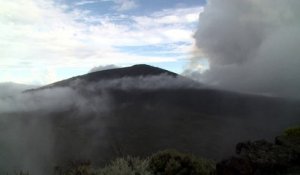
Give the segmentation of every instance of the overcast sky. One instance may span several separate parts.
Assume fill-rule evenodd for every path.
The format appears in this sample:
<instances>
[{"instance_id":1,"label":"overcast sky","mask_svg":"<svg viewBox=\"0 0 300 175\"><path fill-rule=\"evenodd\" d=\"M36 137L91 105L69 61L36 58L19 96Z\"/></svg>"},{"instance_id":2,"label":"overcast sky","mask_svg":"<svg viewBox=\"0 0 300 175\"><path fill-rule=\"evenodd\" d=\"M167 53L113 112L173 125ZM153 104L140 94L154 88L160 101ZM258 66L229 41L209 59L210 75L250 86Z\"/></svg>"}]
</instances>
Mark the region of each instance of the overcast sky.
<instances>
[{"instance_id":1,"label":"overcast sky","mask_svg":"<svg viewBox=\"0 0 300 175\"><path fill-rule=\"evenodd\" d=\"M89 72L93 67L109 65L126 66L135 64L144 63L165 68L178 73L182 72L193 52L195 43L193 36L197 28L199 17L206 0L144 0L0 0L0 82L12 82L42 85Z\"/></svg>"}]
</instances>

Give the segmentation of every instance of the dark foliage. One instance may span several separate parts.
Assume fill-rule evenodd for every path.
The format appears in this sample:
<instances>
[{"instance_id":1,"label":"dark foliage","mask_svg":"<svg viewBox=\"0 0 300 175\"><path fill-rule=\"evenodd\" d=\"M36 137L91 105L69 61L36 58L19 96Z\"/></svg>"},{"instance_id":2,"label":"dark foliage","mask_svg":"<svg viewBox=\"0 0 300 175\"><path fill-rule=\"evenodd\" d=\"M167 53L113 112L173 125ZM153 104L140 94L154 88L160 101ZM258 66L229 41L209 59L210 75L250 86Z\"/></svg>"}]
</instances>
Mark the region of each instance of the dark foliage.
<instances>
[{"instance_id":1,"label":"dark foliage","mask_svg":"<svg viewBox=\"0 0 300 175\"><path fill-rule=\"evenodd\" d=\"M63 167L58 167L60 166L55 167L55 175L96 175L96 174L91 167L91 162L89 161L72 161L74 162L70 162L67 166Z\"/></svg>"},{"instance_id":2,"label":"dark foliage","mask_svg":"<svg viewBox=\"0 0 300 175\"><path fill-rule=\"evenodd\" d=\"M282 136L276 137L275 143L271 143L264 140L257 141L251 142L246 142L237 144L236 151L238 155L225 160L217 164L217 174L222 175L268 175L272 174L273 175L300 174L300 135L296 135L291 131L297 131L293 129L294 130L290 130L288 135L286 131Z\"/></svg>"},{"instance_id":3,"label":"dark foliage","mask_svg":"<svg viewBox=\"0 0 300 175\"><path fill-rule=\"evenodd\" d=\"M153 173L153 174L168 175L209 175L214 174L215 170L215 165L213 162L199 158L197 158L192 155L181 153L177 151L173 150L165 150L167 151L162 151L155 154L150 158L149 167Z\"/></svg>"}]
</instances>

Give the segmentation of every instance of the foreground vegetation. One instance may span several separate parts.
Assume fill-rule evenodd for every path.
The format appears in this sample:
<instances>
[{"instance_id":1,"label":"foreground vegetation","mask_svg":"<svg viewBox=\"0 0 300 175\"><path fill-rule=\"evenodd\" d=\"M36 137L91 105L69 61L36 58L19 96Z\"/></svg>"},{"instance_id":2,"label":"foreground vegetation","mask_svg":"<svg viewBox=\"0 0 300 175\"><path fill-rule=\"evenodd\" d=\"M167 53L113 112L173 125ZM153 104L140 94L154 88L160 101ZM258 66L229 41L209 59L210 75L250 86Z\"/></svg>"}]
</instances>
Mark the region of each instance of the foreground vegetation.
<instances>
[{"instance_id":1,"label":"foreground vegetation","mask_svg":"<svg viewBox=\"0 0 300 175\"><path fill-rule=\"evenodd\" d=\"M285 130L281 136L276 137L274 143L264 140L260 140L252 142L249 141L237 144L236 149L236 155L217 164L217 175L230 175L234 174L245 175L299 175L300 173L300 127L293 127Z\"/></svg>"},{"instance_id":2,"label":"foreground vegetation","mask_svg":"<svg viewBox=\"0 0 300 175\"><path fill-rule=\"evenodd\" d=\"M91 163L87 161L75 162L70 163L68 166L55 168L55 175L216 175L270 175L293 175L300 174L300 127L287 128L282 135L277 137L276 138L274 143L272 143L262 140L251 142L245 142L237 144L236 149L236 155L217 163L188 154L179 152L175 150L169 150L161 151L143 159L129 156L123 158L119 158L113 161L103 168L98 168L92 167ZM29 175L29 173L20 172L14 175Z\"/></svg>"},{"instance_id":3,"label":"foreground vegetation","mask_svg":"<svg viewBox=\"0 0 300 175\"><path fill-rule=\"evenodd\" d=\"M188 175L192 174L197 175L211 175L215 173L215 162L207 160L173 150L166 150L157 153L147 158L143 159L138 158L129 156L125 158L119 158L113 161L108 165L103 168L98 169L92 168L90 162L82 162L72 163L69 167L63 168L56 168L56 174L59 175L154 175L158 174L173 175L177 174L180 175Z\"/></svg>"}]
</instances>

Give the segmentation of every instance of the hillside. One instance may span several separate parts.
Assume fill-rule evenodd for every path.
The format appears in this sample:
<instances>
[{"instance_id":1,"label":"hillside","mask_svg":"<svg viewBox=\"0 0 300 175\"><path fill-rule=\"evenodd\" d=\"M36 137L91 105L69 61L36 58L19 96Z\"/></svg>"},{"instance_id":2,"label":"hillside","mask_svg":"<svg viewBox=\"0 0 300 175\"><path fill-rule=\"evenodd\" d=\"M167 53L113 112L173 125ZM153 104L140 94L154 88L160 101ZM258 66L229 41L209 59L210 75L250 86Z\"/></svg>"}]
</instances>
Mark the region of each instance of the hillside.
<instances>
[{"instance_id":1,"label":"hillside","mask_svg":"<svg viewBox=\"0 0 300 175\"><path fill-rule=\"evenodd\" d=\"M0 114L3 120L1 128L2 132L0 138L5 143L1 153L10 160L0 160L3 164L0 169L13 170L18 167L37 174L46 172L56 165L65 163L71 160L89 160L101 165L105 164L110 160L124 155L143 156L165 149L173 148L181 151L194 153L195 155L217 160L232 154L234 145L239 142L246 140L254 140L263 138L270 139L279 134L283 129L300 122L300 103L294 100L243 94L212 89L174 73L161 69L145 65L137 65L132 67L100 71L72 78L33 90L27 91L25 103L33 103L35 111L19 111L11 113ZM13 139L6 137L7 134L13 134ZM20 140L23 144L15 145ZM42 104L42 108L38 108Z\"/></svg>"}]
</instances>

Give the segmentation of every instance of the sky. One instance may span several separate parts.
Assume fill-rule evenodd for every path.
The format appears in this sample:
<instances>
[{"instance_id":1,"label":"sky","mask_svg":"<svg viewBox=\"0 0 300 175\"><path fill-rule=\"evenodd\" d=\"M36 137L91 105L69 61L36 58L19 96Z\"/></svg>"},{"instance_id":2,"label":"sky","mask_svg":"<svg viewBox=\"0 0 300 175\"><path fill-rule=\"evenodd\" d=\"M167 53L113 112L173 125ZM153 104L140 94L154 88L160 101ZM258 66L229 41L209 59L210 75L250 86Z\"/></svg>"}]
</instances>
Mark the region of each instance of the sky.
<instances>
[{"instance_id":1,"label":"sky","mask_svg":"<svg viewBox=\"0 0 300 175\"><path fill-rule=\"evenodd\" d=\"M193 36L197 29L200 14L204 11L205 0L90 0L0 0L0 82L12 82L26 84L43 85L89 72L93 67L109 65L115 65L120 67L143 63L167 69L179 73L184 70L193 54L195 47L195 40Z\"/></svg>"}]
</instances>

